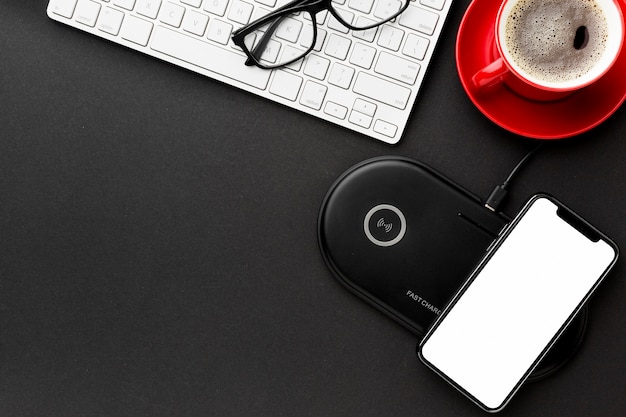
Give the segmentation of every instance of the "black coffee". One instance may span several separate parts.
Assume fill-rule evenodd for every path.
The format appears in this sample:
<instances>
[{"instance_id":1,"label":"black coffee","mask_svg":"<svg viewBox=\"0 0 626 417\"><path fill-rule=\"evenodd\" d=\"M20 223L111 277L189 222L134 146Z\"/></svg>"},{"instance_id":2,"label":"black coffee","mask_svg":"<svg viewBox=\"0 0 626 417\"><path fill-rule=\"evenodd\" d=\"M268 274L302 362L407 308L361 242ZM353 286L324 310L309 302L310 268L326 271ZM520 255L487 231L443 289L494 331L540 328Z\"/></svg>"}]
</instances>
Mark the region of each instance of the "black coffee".
<instances>
[{"instance_id":1,"label":"black coffee","mask_svg":"<svg viewBox=\"0 0 626 417\"><path fill-rule=\"evenodd\" d=\"M513 8L504 22L506 38L505 44L512 57L513 62L532 79L553 83L562 83L572 81L585 75L597 64L606 48L608 33L608 24L601 6L594 0L521 0Z\"/></svg>"}]
</instances>

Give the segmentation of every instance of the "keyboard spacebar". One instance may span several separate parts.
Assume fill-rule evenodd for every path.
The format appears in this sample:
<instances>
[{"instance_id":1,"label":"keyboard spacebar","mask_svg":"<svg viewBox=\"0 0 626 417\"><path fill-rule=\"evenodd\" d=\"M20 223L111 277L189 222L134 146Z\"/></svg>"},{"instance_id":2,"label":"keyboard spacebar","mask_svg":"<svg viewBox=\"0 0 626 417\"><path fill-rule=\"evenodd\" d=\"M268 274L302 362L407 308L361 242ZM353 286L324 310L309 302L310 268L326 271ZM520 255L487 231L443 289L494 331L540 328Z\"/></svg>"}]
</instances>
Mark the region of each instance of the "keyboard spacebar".
<instances>
[{"instance_id":1,"label":"keyboard spacebar","mask_svg":"<svg viewBox=\"0 0 626 417\"><path fill-rule=\"evenodd\" d=\"M154 31L151 44L152 49L191 64L236 80L260 89L266 89L271 71L244 65L244 57L235 53L157 25Z\"/></svg>"}]
</instances>

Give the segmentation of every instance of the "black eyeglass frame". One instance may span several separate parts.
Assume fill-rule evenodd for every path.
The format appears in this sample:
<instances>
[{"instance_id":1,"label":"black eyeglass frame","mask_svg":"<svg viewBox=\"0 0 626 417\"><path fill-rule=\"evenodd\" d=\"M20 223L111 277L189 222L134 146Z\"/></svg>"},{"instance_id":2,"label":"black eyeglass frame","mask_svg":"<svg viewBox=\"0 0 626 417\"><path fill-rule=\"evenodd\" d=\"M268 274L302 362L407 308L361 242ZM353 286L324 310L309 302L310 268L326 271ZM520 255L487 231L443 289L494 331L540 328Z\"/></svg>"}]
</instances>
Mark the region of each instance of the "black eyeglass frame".
<instances>
[{"instance_id":1,"label":"black eyeglass frame","mask_svg":"<svg viewBox=\"0 0 626 417\"><path fill-rule=\"evenodd\" d=\"M410 0L400 0L406 2L403 7L398 10L398 12L380 21L368 26L362 27L357 27L346 22L334 9L331 5L333 0L295 0L240 28L233 32L232 37L233 43L244 51L248 55L244 65L250 66L255 65L264 69L272 69L286 66L301 59L313 50L317 42L317 27L316 14L324 10L328 10L338 21L349 29L361 31L377 27L392 20L406 10L411 2ZM288 61L273 65L263 63L254 55L255 51L265 49L273 33L284 18L292 14L303 12L308 12L311 17L311 21L313 28L313 37L311 45L300 56ZM246 36L258 29L269 24L270 25L258 44L254 46L251 52L245 44Z\"/></svg>"}]
</instances>

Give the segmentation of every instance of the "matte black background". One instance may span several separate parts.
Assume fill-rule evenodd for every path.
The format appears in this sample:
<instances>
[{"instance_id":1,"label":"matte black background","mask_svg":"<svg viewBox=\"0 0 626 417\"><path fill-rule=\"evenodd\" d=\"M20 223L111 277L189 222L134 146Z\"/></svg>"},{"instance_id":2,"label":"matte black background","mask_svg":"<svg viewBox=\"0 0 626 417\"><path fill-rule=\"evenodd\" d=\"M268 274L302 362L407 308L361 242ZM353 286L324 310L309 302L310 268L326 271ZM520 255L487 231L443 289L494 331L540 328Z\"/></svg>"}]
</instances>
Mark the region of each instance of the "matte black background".
<instances>
[{"instance_id":1,"label":"matte black background","mask_svg":"<svg viewBox=\"0 0 626 417\"><path fill-rule=\"evenodd\" d=\"M493 124L471 105L456 76L454 53L456 31L469 1L456 0L406 135L398 147L392 147L48 20L45 0L1 0L0 9L0 416L477 416L485 414L419 363L415 355L416 337L345 290L332 277L318 251L315 225L320 203L335 178L361 159L388 154L408 156L423 161L483 197L536 142L513 135ZM506 416L619 416L626 412L625 256L593 297L587 337L577 356L552 378L526 386L501 415ZM626 248L626 162L626 111L623 107L604 124L579 138L551 142L518 177L504 211L511 216L533 192L553 193ZM529 300L527 308L545 308Z\"/></svg>"}]
</instances>

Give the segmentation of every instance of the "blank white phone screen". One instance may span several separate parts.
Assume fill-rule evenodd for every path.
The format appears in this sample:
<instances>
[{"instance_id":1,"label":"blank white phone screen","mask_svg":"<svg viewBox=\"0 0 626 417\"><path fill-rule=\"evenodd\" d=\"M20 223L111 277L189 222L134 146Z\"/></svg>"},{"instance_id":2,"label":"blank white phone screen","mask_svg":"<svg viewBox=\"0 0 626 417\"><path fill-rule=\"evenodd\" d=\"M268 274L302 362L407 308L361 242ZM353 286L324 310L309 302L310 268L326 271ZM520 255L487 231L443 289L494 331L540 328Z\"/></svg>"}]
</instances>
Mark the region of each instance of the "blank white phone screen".
<instances>
[{"instance_id":1,"label":"blank white phone screen","mask_svg":"<svg viewBox=\"0 0 626 417\"><path fill-rule=\"evenodd\" d=\"M592 241L557 215L557 206L547 198L540 197L530 207L466 290L421 347L421 356L433 367L453 381L487 408L495 410L503 406L541 354L580 304L587 297L617 256L615 251L605 240Z\"/></svg>"}]
</instances>

